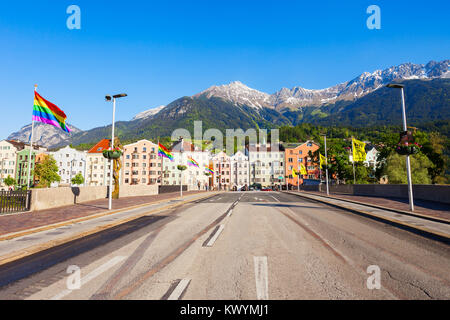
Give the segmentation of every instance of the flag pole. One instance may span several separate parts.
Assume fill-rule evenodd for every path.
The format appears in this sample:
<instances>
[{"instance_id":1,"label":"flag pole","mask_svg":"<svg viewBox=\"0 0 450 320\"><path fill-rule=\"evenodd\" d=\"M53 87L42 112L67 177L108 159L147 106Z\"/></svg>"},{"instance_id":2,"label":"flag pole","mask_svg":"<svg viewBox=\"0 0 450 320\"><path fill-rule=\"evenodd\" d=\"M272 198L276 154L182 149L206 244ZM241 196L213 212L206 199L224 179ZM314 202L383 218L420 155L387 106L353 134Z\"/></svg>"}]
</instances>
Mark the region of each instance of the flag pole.
<instances>
[{"instance_id":1,"label":"flag pole","mask_svg":"<svg viewBox=\"0 0 450 320\"><path fill-rule=\"evenodd\" d=\"M355 168L354 163L355 161L354 156L353 143L354 145L353 140L353 136L352 139L352 160L353 170L354 180L354 184L356 184L356 179Z\"/></svg>"},{"instance_id":2,"label":"flag pole","mask_svg":"<svg viewBox=\"0 0 450 320\"><path fill-rule=\"evenodd\" d=\"M163 183L164 173L163 161L164 157L161 155L159 155L159 151L160 141L158 137L158 156L162 157L161 158L161 175L160 184L162 187Z\"/></svg>"},{"instance_id":3,"label":"flag pole","mask_svg":"<svg viewBox=\"0 0 450 320\"><path fill-rule=\"evenodd\" d=\"M32 116L32 127L30 139L30 146L28 160L28 164L27 183L27 189L31 188L30 187L30 179L31 161L32 151L33 147L34 129L34 121ZM37 90L37 84L35 84L34 89L35 94Z\"/></svg>"}]
</instances>

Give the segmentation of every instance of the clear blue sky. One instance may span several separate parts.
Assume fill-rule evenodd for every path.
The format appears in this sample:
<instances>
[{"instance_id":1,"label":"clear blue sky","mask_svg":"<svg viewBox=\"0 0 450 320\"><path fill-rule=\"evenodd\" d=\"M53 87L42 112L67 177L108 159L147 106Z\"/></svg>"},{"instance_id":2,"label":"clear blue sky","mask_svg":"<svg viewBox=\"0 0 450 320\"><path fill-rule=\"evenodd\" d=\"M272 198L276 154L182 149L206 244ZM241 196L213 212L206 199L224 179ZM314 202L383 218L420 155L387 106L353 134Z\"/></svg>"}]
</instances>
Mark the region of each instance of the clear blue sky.
<instances>
[{"instance_id":1,"label":"clear blue sky","mask_svg":"<svg viewBox=\"0 0 450 320\"><path fill-rule=\"evenodd\" d=\"M111 104L104 103L104 94L126 92L130 96L120 100L116 116L117 120L129 120L138 112L170 102L184 95L193 95L215 84L224 84L238 79L254 89L272 93L283 87L300 86L313 89L324 88L351 79L363 72L381 69L405 62L422 63L450 58L450 25L449 20L450 0L408 1L351 0L341 1L255 1L251 0L205 1L186 0L182 1L119 1L73 0L21 1L2 1L0 8L0 67L1 113L0 138L5 138L12 132L31 121L33 86L37 82L39 93L62 108L67 113L69 122L84 130L111 123ZM76 3L81 9L81 30L70 30L66 27L67 7ZM381 7L381 30L368 30L366 9L371 3Z\"/></svg>"}]
</instances>

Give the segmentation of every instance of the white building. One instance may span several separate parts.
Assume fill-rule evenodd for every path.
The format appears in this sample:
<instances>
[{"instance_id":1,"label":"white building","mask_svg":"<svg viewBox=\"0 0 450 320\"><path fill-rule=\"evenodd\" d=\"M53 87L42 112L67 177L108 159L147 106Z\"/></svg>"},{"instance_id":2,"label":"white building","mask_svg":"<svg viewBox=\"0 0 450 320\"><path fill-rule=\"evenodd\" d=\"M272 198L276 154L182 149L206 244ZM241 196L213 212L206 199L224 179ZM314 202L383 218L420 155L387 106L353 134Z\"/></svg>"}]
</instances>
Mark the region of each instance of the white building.
<instances>
[{"instance_id":1,"label":"white building","mask_svg":"<svg viewBox=\"0 0 450 320\"><path fill-rule=\"evenodd\" d=\"M109 185L109 179L111 166L110 165L110 161L103 156L103 150L109 149L110 139L104 139L99 142L87 152L87 159L86 157L87 164L86 177L87 175L86 183L90 186L102 186Z\"/></svg>"},{"instance_id":2,"label":"white building","mask_svg":"<svg viewBox=\"0 0 450 320\"><path fill-rule=\"evenodd\" d=\"M70 147L71 146L67 146L57 151L50 153L56 161L59 169L59 174L61 178L60 183L55 183L51 186L66 185L72 185L71 181L77 174L81 174L85 180L84 186L88 182L86 181L87 169L86 163L87 159L87 152L79 151Z\"/></svg>"},{"instance_id":3,"label":"white building","mask_svg":"<svg viewBox=\"0 0 450 320\"><path fill-rule=\"evenodd\" d=\"M248 150L246 151L249 157L250 173L250 184L257 183L262 185L262 187L268 187L276 185L279 185L284 178L284 148L280 145L278 146L278 150L272 149L270 144L258 144L254 145L250 145Z\"/></svg>"},{"instance_id":4,"label":"white building","mask_svg":"<svg viewBox=\"0 0 450 320\"><path fill-rule=\"evenodd\" d=\"M250 184L250 174L249 159L245 154L238 150L230 159L230 165L231 169L230 173L231 183L231 188L235 187L239 190L246 185L249 186Z\"/></svg>"},{"instance_id":5,"label":"white building","mask_svg":"<svg viewBox=\"0 0 450 320\"><path fill-rule=\"evenodd\" d=\"M204 190L209 181L209 177L205 175L206 170L205 167L209 165L209 152L204 151L190 143L180 140L172 146L171 150L173 157L173 162L166 158L163 159L163 177L162 181L163 185L180 185L182 177L183 185L187 185L189 190L198 190L196 189ZM189 157L193 159L198 163L198 167L188 165L188 161ZM182 173L177 168L178 165L183 165L188 168Z\"/></svg>"},{"instance_id":6,"label":"white building","mask_svg":"<svg viewBox=\"0 0 450 320\"><path fill-rule=\"evenodd\" d=\"M18 151L14 144L6 140L2 140L0 143L0 190L7 190L6 186L4 183L4 179L10 176L15 179L16 162L17 152Z\"/></svg>"},{"instance_id":7,"label":"white building","mask_svg":"<svg viewBox=\"0 0 450 320\"><path fill-rule=\"evenodd\" d=\"M377 160L379 153L374 146L370 146L368 152L366 148L366 160L364 161L364 165L368 167L376 168L377 162Z\"/></svg>"}]
</instances>

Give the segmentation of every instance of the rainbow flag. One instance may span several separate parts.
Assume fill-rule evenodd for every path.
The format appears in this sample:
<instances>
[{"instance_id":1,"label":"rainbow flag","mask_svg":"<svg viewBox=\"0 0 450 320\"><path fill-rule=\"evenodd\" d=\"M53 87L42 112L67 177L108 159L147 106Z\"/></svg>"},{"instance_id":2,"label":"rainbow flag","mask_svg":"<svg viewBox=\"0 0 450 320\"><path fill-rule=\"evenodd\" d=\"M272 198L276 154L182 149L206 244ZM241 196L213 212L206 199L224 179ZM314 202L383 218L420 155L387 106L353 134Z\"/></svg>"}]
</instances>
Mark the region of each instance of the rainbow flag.
<instances>
[{"instance_id":1,"label":"rainbow flag","mask_svg":"<svg viewBox=\"0 0 450 320\"><path fill-rule=\"evenodd\" d=\"M171 152L164 146L162 144L158 143L159 146L158 153L159 156L167 158L173 161L173 156Z\"/></svg>"},{"instance_id":2,"label":"rainbow flag","mask_svg":"<svg viewBox=\"0 0 450 320\"><path fill-rule=\"evenodd\" d=\"M35 91L34 103L32 120L38 122L49 124L59 128L66 132L71 132L70 128L64 123L67 117L64 112L57 107L57 106L43 98Z\"/></svg>"},{"instance_id":3,"label":"rainbow flag","mask_svg":"<svg viewBox=\"0 0 450 320\"><path fill-rule=\"evenodd\" d=\"M199 167L199 164L191 157L189 157L188 160L188 165L192 166Z\"/></svg>"},{"instance_id":4,"label":"rainbow flag","mask_svg":"<svg viewBox=\"0 0 450 320\"><path fill-rule=\"evenodd\" d=\"M207 166L205 166L205 169L210 173L214 175L214 170L211 168Z\"/></svg>"}]
</instances>

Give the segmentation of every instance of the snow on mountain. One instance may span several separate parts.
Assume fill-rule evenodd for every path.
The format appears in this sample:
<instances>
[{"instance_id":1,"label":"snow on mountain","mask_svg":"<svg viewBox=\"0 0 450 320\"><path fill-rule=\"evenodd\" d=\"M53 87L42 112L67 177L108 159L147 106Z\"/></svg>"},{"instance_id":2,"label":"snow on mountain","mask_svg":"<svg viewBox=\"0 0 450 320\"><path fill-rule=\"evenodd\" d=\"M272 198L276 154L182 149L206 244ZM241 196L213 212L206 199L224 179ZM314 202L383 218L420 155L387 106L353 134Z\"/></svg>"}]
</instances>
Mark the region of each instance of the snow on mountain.
<instances>
[{"instance_id":1,"label":"snow on mountain","mask_svg":"<svg viewBox=\"0 0 450 320\"><path fill-rule=\"evenodd\" d=\"M67 123L68 127L73 131L70 134L65 132L58 128L54 126L38 122L35 122L34 127L34 131L33 144L35 144L46 147L50 147L63 144L67 142L69 144L70 139L71 135L83 131ZM31 134L32 125L30 124L23 127L18 131L11 134L7 139L10 140L16 140L24 142L29 143Z\"/></svg>"},{"instance_id":2,"label":"snow on mountain","mask_svg":"<svg viewBox=\"0 0 450 320\"><path fill-rule=\"evenodd\" d=\"M134 117L133 116L132 120L145 119L153 116L160 112L162 109L166 107L165 105L161 105L161 106L151 109L144 111L138 114Z\"/></svg>"},{"instance_id":3,"label":"snow on mountain","mask_svg":"<svg viewBox=\"0 0 450 320\"><path fill-rule=\"evenodd\" d=\"M291 89L284 88L272 95L272 103L275 108L280 109L287 107L296 108L309 105L314 105L319 106L323 104L335 102L341 100L353 100L361 97L391 82L400 80L419 79L450 78L450 59L439 62L432 61L427 64L417 64L407 63L391 67L384 70L377 70L371 73L365 72L352 80L326 89L316 90L310 90L299 87L295 87Z\"/></svg>"},{"instance_id":4,"label":"snow on mountain","mask_svg":"<svg viewBox=\"0 0 450 320\"><path fill-rule=\"evenodd\" d=\"M197 98L202 96L208 98L213 97L218 97L232 102L238 105L246 105L258 109L265 107L272 107L269 94L250 88L239 81L235 81L227 85L213 86L208 89L197 94L192 97Z\"/></svg>"},{"instance_id":5,"label":"snow on mountain","mask_svg":"<svg viewBox=\"0 0 450 320\"><path fill-rule=\"evenodd\" d=\"M306 106L320 106L326 104L333 103L340 100L354 100L374 91L391 82L400 80L419 79L446 78L450 78L450 60L445 60L440 62L431 61L425 65L421 64L405 63L397 66L393 66L384 70L376 70L373 72L365 72L352 80L328 88L315 90L299 87L295 87L291 89L283 88L273 94L270 94L253 89L239 81L235 81L225 85L215 85L191 97L198 98L203 97L207 98L218 97L231 102L237 106L245 105L259 110L264 107L280 110L284 108L288 108L297 109ZM152 117L164 108L164 106L145 111L135 116L133 120Z\"/></svg>"}]
</instances>

